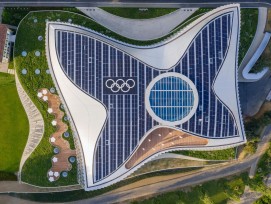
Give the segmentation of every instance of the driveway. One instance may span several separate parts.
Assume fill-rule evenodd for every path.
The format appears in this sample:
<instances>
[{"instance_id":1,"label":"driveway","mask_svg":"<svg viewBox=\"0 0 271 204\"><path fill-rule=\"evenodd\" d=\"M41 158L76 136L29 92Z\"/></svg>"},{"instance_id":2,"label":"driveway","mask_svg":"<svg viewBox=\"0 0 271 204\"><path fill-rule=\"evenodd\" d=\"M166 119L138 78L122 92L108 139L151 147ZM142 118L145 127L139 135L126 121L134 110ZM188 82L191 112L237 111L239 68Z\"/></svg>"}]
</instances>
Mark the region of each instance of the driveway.
<instances>
[{"instance_id":1,"label":"driveway","mask_svg":"<svg viewBox=\"0 0 271 204\"><path fill-rule=\"evenodd\" d=\"M149 19L130 19L117 16L109 13L99 8L82 7L78 7L79 11L80 10L98 23L102 25L110 30L128 38L138 40L150 40L159 38L166 35L173 29L177 26L184 21L198 9L194 8L189 9L185 8L179 9L169 14L160 17Z\"/></svg>"}]
</instances>

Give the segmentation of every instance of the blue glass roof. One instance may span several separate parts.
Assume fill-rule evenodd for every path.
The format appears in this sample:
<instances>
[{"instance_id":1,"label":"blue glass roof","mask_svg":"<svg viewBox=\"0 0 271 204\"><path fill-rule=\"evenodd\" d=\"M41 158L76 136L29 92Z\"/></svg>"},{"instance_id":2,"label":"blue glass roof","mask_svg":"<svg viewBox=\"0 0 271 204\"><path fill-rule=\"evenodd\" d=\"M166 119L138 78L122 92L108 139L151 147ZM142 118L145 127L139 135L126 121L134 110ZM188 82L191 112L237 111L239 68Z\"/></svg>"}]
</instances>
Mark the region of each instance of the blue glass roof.
<instances>
[{"instance_id":1,"label":"blue glass roof","mask_svg":"<svg viewBox=\"0 0 271 204\"><path fill-rule=\"evenodd\" d=\"M163 120L171 122L179 121L188 115L193 107L194 103L194 95L193 91L187 82L177 77L172 76L168 76L161 79L155 83L150 92L149 101L150 101L150 105L153 111L157 116Z\"/></svg>"}]
</instances>

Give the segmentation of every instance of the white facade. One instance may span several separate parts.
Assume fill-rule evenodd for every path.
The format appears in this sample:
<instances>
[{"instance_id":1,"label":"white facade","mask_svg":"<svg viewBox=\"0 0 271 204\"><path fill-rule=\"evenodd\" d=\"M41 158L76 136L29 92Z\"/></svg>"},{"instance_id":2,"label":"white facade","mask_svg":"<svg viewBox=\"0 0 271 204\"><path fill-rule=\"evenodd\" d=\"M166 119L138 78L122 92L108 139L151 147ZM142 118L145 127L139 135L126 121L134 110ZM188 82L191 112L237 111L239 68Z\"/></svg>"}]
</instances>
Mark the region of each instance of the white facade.
<instances>
[{"instance_id":1,"label":"white facade","mask_svg":"<svg viewBox=\"0 0 271 204\"><path fill-rule=\"evenodd\" d=\"M158 154L153 155L136 166L130 169L126 169L124 163L113 173L98 182L94 182L94 155L97 142L108 117L107 109L100 101L89 96L75 85L66 75L62 69L58 57L56 49L56 30L65 30L82 33L82 34L93 37L122 50L152 67L163 69L169 69L177 63L199 31L211 20L227 12L233 12L232 32L231 32L229 48L221 68L212 86L212 88L217 98L230 109L236 121L237 128L239 137L219 139L208 139L208 145L204 147L192 147L186 146L181 149L198 150L209 150L227 148L240 145L246 142L239 104L237 77L237 62L239 39L240 9L238 4L232 4L215 9L199 18L184 29L173 38L152 46L143 47L130 45L117 41L85 28L73 25L56 22L47 22L46 41L47 45L46 50L48 62L54 81L67 108L67 111L70 116L73 128L75 132L77 142L80 146L82 168L84 184L86 190L93 190L105 187L117 182L129 175L145 163L149 161ZM159 154L169 151L180 150L179 148L159 152ZM147 131L141 141L149 134Z\"/></svg>"}]
</instances>

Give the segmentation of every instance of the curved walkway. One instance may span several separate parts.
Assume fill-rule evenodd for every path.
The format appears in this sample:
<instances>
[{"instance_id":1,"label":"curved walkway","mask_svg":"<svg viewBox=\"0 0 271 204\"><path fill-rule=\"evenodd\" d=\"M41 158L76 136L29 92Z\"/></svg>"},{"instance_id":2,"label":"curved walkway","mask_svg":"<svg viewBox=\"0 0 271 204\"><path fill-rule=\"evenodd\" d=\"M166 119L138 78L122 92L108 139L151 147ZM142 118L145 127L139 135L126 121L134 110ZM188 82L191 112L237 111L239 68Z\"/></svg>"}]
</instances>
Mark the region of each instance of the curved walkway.
<instances>
[{"instance_id":1,"label":"curved walkway","mask_svg":"<svg viewBox=\"0 0 271 204\"><path fill-rule=\"evenodd\" d=\"M117 16L109 13L99 8L79 7L77 8L90 17L98 23L111 30L121 35L131 39L140 40L150 40L159 38L166 35L173 29L177 26L184 21L195 12L199 8L185 8L179 9L169 14L160 17L149 19L130 19Z\"/></svg>"},{"instance_id":2,"label":"curved walkway","mask_svg":"<svg viewBox=\"0 0 271 204\"><path fill-rule=\"evenodd\" d=\"M266 22L267 18L267 8L263 7L259 7L261 8L258 8L258 20L257 29L253 40L247 52L240 65L238 70L239 82L252 82L256 79L252 80L244 76L243 75L243 71L253 56L263 40L265 35L264 31L265 31ZM257 77L257 76L255 77L259 80L262 76ZM247 74L250 75L255 78L254 74ZM248 72L250 71L249 69Z\"/></svg>"},{"instance_id":3,"label":"curved walkway","mask_svg":"<svg viewBox=\"0 0 271 204\"><path fill-rule=\"evenodd\" d=\"M28 96L26 92L24 90L16 74L15 73L16 85L19 97L21 101L27 115L29 123L29 133L27 143L24 150L21 160L20 164L18 177L19 181L21 181L21 177L20 177L23 165L28 158L38 145L40 142L43 136L44 130L44 122L41 114L37 108Z\"/></svg>"},{"instance_id":4,"label":"curved walkway","mask_svg":"<svg viewBox=\"0 0 271 204\"><path fill-rule=\"evenodd\" d=\"M60 173L64 171L69 171L73 168L72 167L71 163L69 162L69 158L73 156L73 157L76 156L76 151L70 148L70 144L67 140L63 139L62 135L68 130L68 125L63 122L62 120L64 116L64 111L60 110L61 102L59 96L50 93L48 89L44 88L40 90L39 89L38 96L42 100L48 102L48 112L49 114L53 114L55 116L55 120L52 121L52 125L57 127L57 129L50 137L49 141L51 145L59 149L57 150L60 152L53 156L51 160L52 164L52 166L48 171L47 175L50 182L57 181L60 177Z\"/></svg>"}]
</instances>

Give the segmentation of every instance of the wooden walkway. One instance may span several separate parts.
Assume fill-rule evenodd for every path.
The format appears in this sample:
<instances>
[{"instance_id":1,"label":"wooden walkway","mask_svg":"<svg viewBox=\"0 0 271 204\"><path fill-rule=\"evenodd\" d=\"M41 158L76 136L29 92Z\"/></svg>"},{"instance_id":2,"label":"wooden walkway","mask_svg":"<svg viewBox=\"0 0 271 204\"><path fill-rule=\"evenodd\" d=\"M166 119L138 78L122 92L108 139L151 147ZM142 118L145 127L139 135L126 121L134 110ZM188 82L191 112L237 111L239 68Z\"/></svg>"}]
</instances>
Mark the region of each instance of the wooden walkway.
<instances>
[{"instance_id":1,"label":"wooden walkway","mask_svg":"<svg viewBox=\"0 0 271 204\"><path fill-rule=\"evenodd\" d=\"M40 89L38 95L38 96L42 100L48 102L48 113L52 114L55 116L55 120L52 121L52 125L56 126L56 132L55 132L50 136L49 141L52 145L53 146L58 148L59 149L59 153L53 156L52 159L52 165L51 169L49 169L47 174L49 181L53 182L54 181L58 180L60 176L60 173L64 171L70 171L72 167L71 163L69 161L69 157L74 156L76 156L76 152L75 150L71 150L69 142L62 137L63 134L68 130L68 126L62 121L64 114L64 112L60 110L61 101L58 95L52 94L46 89Z\"/></svg>"},{"instance_id":2,"label":"wooden walkway","mask_svg":"<svg viewBox=\"0 0 271 204\"><path fill-rule=\"evenodd\" d=\"M162 127L154 130L148 135L140 145L132 156L128 161L125 166L128 170L129 169L156 153L172 148L182 147L183 146L203 146L207 144L208 140L206 139L191 135L182 131L164 127Z\"/></svg>"}]
</instances>

